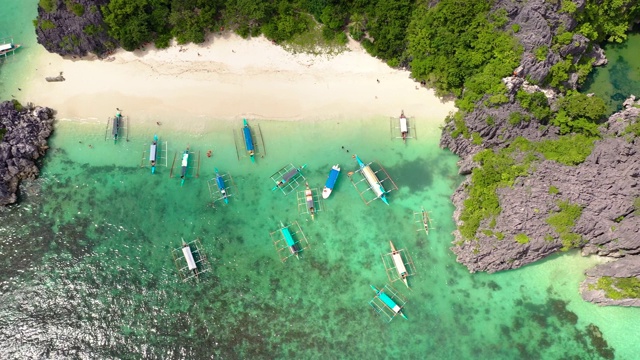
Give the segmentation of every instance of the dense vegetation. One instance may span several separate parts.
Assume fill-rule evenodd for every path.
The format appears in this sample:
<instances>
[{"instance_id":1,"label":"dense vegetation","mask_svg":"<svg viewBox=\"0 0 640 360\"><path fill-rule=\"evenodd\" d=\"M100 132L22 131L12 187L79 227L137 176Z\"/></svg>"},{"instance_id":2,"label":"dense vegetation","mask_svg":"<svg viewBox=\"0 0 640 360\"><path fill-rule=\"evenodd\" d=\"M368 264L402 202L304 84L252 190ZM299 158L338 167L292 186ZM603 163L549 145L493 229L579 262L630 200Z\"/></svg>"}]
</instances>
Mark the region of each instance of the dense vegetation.
<instances>
[{"instance_id":1,"label":"dense vegetation","mask_svg":"<svg viewBox=\"0 0 640 360\"><path fill-rule=\"evenodd\" d=\"M632 298L635 299L640 298L640 280L636 277L618 278L606 277L606 276L598 279L595 289L605 290L605 297L616 300L628 299Z\"/></svg>"},{"instance_id":2,"label":"dense vegetation","mask_svg":"<svg viewBox=\"0 0 640 360\"><path fill-rule=\"evenodd\" d=\"M581 236L571 231L576 222L582 214L582 207L565 201L559 201L557 204L560 210L560 211L550 215L547 219L547 223L553 227L563 244L562 250L565 251L582 245L583 240Z\"/></svg>"}]
</instances>

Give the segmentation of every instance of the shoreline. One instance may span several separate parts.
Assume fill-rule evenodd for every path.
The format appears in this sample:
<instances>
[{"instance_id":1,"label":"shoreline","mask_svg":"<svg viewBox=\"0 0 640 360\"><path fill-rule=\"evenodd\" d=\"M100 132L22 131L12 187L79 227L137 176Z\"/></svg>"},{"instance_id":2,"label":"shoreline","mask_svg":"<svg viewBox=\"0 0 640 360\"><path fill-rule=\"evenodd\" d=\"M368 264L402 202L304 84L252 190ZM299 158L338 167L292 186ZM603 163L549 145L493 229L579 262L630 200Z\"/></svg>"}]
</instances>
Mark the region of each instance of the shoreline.
<instances>
[{"instance_id":1,"label":"shoreline","mask_svg":"<svg viewBox=\"0 0 640 360\"><path fill-rule=\"evenodd\" d=\"M124 115L133 117L140 125L155 125L156 120L168 125L179 125L181 120L188 119L190 123L206 123L214 119L218 120L263 119L289 121L347 119L380 116L396 116L403 110L408 115L437 126L443 124L444 117L456 109L452 101L444 101L436 97L433 90L422 87L409 77L409 72L390 68L383 62L370 56L355 42L348 43L348 51L335 55L292 54L262 37L246 40L234 34L213 35L203 44L174 45L161 51L151 48L130 52L119 50L110 56L111 61L66 59L43 50L38 56L36 71L25 81L19 100L56 109L58 118L100 122L115 114L116 107L122 109ZM56 75L61 72L65 75L65 82L46 82L44 77Z\"/></svg>"}]
</instances>

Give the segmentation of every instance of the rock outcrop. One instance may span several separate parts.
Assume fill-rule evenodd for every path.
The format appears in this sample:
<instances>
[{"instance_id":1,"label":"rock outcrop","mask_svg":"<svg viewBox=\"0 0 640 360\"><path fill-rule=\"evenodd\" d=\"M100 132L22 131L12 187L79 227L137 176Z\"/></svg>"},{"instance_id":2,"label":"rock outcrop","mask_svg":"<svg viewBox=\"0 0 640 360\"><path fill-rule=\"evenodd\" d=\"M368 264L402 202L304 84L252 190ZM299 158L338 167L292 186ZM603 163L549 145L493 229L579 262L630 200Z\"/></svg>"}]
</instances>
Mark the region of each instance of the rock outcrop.
<instances>
[{"instance_id":1,"label":"rock outcrop","mask_svg":"<svg viewBox=\"0 0 640 360\"><path fill-rule=\"evenodd\" d=\"M50 52L59 54L63 56L75 56L82 57L92 53L102 58L118 47L118 43L107 34L106 28L100 8L109 3L109 0L76 0L72 2L60 0L51 0L48 8L43 8L41 1L38 7L38 24L36 28L37 41Z\"/></svg>"},{"instance_id":2,"label":"rock outcrop","mask_svg":"<svg viewBox=\"0 0 640 360\"><path fill-rule=\"evenodd\" d=\"M20 105L11 101L0 102L0 128L6 132L0 141L0 206L16 203L19 182L24 179L33 179L38 176L39 172L36 161L45 155L47 148L47 139L53 131L53 110L45 107L34 107L28 106L24 108Z\"/></svg>"},{"instance_id":3,"label":"rock outcrop","mask_svg":"<svg viewBox=\"0 0 640 360\"><path fill-rule=\"evenodd\" d=\"M582 208L581 214L571 231L584 240L583 253L617 257L640 253L640 217L634 203L640 199L640 139L633 134L625 134L628 125L639 121L640 102L634 102L632 97L624 110L611 116L602 127L603 139L596 142L593 151L581 165L570 166L547 160L537 163L529 176L518 178L512 188L500 188L497 192L502 210L489 234L478 232L474 241L467 241L456 231L456 244L452 249L460 262L467 266L471 272L480 271L494 272L501 270L517 268L543 258L564 246L555 230L547 221L549 215L558 212L558 201L567 201ZM523 136L533 141L556 138L557 129L548 126L541 129L539 122L531 121L511 128L504 122L494 124L489 131L485 121L475 117L466 117L469 131L477 131L487 138L488 147L498 148L515 136ZM452 197L456 210L454 217L458 223L466 195L466 182L458 188ZM453 147L466 155L466 162L474 154L459 135L461 145ZM517 234L526 234L530 240L524 245L513 240ZM501 134L501 139L494 141L492 136L496 133ZM442 144L448 144L447 139L444 135Z\"/></svg>"},{"instance_id":4,"label":"rock outcrop","mask_svg":"<svg viewBox=\"0 0 640 360\"><path fill-rule=\"evenodd\" d=\"M587 278L581 284L580 289L582 297L587 301L602 305L631 306L640 306L640 299L622 299L618 300L609 298L605 295L605 291L598 289L596 285L599 278L603 277L622 278L628 278L635 277L640 279L640 256L627 256L625 258L599 265L586 271Z\"/></svg>"}]
</instances>

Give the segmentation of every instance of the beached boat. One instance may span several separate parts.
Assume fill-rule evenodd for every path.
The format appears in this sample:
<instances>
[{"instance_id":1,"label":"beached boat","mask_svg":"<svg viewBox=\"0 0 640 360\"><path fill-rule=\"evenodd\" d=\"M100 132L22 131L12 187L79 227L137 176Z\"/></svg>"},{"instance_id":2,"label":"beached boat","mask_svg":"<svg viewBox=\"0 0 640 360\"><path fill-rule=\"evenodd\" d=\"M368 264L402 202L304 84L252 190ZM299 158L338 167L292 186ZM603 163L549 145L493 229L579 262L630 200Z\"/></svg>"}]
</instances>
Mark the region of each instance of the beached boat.
<instances>
[{"instance_id":1,"label":"beached boat","mask_svg":"<svg viewBox=\"0 0 640 360\"><path fill-rule=\"evenodd\" d=\"M400 125L400 129L402 140L406 143L407 138L408 134L408 125L407 123L408 121L405 115L403 110L399 118Z\"/></svg>"},{"instance_id":2,"label":"beached boat","mask_svg":"<svg viewBox=\"0 0 640 360\"><path fill-rule=\"evenodd\" d=\"M215 168L215 178L217 186L225 203L228 204L228 195L226 189L226 188L223 177L220 174L217 168Z\"/></svg>"},{"instance_id":3,"label":"beached boat","mask_svg":"<svg viewBox=\"0 0 640 360\"><path fill-rule=\"evenodd\" d=\"M327 199L331 194L336 182L341 169L340 170L339 164L335 164L332 168L329 174L329 175L322 192L322 198Z\"/></svg>"},{"instance_id":4,"label":"beached boat","mask_svg":"<svg viewBox=\"0 0 640 360\"><path fill-rule=\"evenodd\" d=\"M360 168L361 173L362 173L369 184L371 190L375 193L376 197L381 199L385 204L389 205L388 201L385 195L386 191L375 173L369 165L365 165L357 155L353 155L357 162Z\"/></svg>"},{"instance_id":5,"label":"beached boat","mask_svg":"<svg viewBox=\"0 0 640 360\"><path fill-rule=\"evenodd\" d=\"M8 42L10 43L1 44L0 47L0 56L7 55L10 53L12 53L22 46L19 44L15 44L12 42Z\"/></svg>"},{"instance_id":6,"label":"beached boat","mask_svg":"<svg viewBox=\"0 0 640 360\"><path fill-rule=\"evenodd\" d=\"M376 297L382 301L394 314L398 314L402 316L403 318L408 319L404 313L402 311L402 307L396 303L393 299L384 292L384 289L380 290L378 290L375 286L371 285L370 285L372 289L376 292Z\"/></svg>"},{"instance_id":7,"label":"beached boat","mask_svg":"<svg viewBox=\"0 0 640 360\"><path fill-rule=\"evenodd\" d=\"M255 150L250 128L249 127L246 119L243 119L243 134L245 142L246 150L248 153L251 159L251 161L255 163Z\"/></svg>"},{"instance_id":8,"label":"beached boat","mask_svg":"<svg viewBox=\"0 0 640 360\"><path fill-rule=\"evenodd\" d=\"M189 155L189 148L187 148L183 153L181 167L182 165L181 172L181 186L184 184L187 172Z\"/></svg>"},{"instance_id":9,"label":"beached boat","mask_svg":"<svg viewBox=\"0 0 640 360\"><path fill-rule=\"evenodd\" d=\"M314 220L315 214L315 207L314 202L313 195L308 183L306 183L305 195L305 199L308 211L311 216L312 220Z\"/></svg>"},{"instance_id":10,"label":"beached boat","mask_svg":"<svg viewBox=\"0 0 640 360\"><path fill-rule=\"evenodd\" d=\"M158 136L154 134L154 138L153 141L150 146L149 159L151 166L151 173L154 174L156 169L157 152Z\"/></svg>"},{"instance_id":11,"label":"beached boat","mask_svg":"<svg viewBox=\"0 0 640 360\"><path fill-rule=\"evenodd\" d=\"M409 275L405 266L404 261L399 251L397 251L391 240L390 242L392 259L396 270L399 276L403 281L407 287L409 287L407 278Z\"/></svg>"}]
</instances>

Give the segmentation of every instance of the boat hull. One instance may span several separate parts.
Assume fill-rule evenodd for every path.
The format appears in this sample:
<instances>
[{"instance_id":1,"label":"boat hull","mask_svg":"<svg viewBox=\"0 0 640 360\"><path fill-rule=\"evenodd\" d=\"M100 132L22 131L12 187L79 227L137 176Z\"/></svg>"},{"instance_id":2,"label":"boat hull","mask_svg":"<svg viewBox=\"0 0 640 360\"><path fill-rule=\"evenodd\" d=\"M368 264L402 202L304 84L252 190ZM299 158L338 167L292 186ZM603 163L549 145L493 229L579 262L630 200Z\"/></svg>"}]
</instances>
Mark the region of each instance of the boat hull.
<instances>
[{"instance_id":1,"label":"boat hull","mask_svg":"<svg viewBox=\"0 0 640 360\"><path fill-rule=\"evenodd\" d=\"M337 180L338 176L340 172L340 168L337 164L332 167L327 180L323 189L322 194L323 199L327 199L331 194Z\"/></svg>"}]
</instances>

